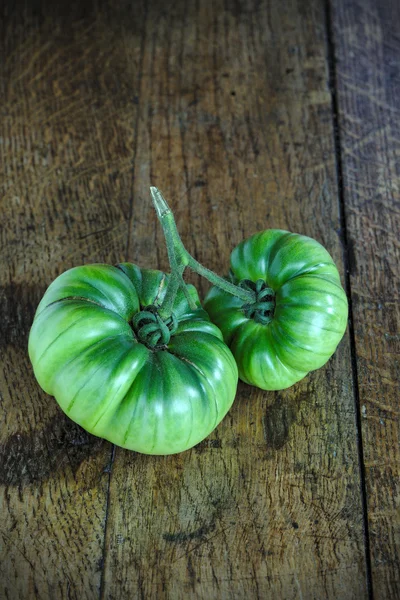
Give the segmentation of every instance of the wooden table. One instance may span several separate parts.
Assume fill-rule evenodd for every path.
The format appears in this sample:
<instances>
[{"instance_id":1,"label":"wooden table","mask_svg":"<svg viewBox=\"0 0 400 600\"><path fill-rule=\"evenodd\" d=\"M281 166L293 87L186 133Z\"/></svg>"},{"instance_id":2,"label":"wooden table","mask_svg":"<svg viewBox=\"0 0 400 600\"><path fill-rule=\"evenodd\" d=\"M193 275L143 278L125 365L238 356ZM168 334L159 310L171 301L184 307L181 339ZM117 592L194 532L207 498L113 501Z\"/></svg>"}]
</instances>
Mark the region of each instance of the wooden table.
<instances>
[{"instance_id":1,"label":"wooden table","mask_svg":"<svg viewBox=\"0 0 400 600\"><path fill-rule=\"evenodd\" d=\"M303 599L400 599L399 367L400 3L392 0L220 0L54 2L3 1L1 11L0 145L1 161L0 279L1 525L0 599L8 599ZM35 309L47 286L63 270L82 263L132 261L144 267L168 268L163 239L149 198L149 184L160 187L174 208L183 240L197 260L224 275L231 249L246 236L267 227L288 229L314 237L326 246L337 261L350 302L349 330L330 363L287 391L267 393L241 383L233 409L213 434L193 450L170 457L150 457L122 450L91 436L70 421L36 383L27 354L27 340ZM193 275L189 278L204 295L209 284Z\"/></svg>"}]
</instances>

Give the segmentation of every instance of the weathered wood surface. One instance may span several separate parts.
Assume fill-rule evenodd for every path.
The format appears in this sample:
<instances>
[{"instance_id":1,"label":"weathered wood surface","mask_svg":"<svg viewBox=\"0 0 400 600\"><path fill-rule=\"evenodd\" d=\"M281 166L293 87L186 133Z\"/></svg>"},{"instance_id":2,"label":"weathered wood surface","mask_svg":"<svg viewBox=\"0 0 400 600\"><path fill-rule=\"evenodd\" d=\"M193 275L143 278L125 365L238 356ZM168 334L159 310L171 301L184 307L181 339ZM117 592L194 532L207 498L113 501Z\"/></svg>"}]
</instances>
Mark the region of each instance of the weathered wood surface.
<instances>
[{"instance_id":1,"label":"weathered wood surface","mask_svg":"<svg viewBox=\"0 0 400 600\"><path fill-rule=\"evenodd\" d=\"M65 3L64 18L57 17L57 7L48 6L25 9L10 2L1 20L1 119L0 168L1 172L0 277L1 324L0 331L1 456L0 462L1 506L0 598L98 598L101 581L111 445L85 433L62 414L53 401L41 392L34 380L27 353L28 333L37 304L51 280L66 268L87 262L115 262L125 256L129 227L131 171L135 139L133 126L137 110L134 100L136 70L135 55L129 56L124 48L123 31L108 27L106 13L101 17Z\"/></svg>"},{"instance_id":2,"label":"weathered wood surface","mask_svg":"<svg viewBox=\"0 0 400 600\"><path fill-rule=\"evenodd\" d=\"M324 7L318 0L200 2L180 0L174 3L111 1L90 4L34 2L34 8L5 2L1 21L0 106L1 200L0 252L1 344L0 397L2 413L0 448L1 519L0 598L302 598L356 599L366 597L368 580L357 425L357 389L353 389L350 337L346 336L330 364L284 393L265 393L240 383L235 405L217 431L195 449L174 457L149 457L124 451L85 433L62 415L54 400L42 393L34 380L26 352L27 337L35 308L48 283L61 271L84 262L131 260L145 266L168 268L162 237L149 202L149 184L160 186L174 208L184 242L197 259L223 274L231 248L244 237L266 227L281 227L313 236L329 248L344 276L343 254L345 235L338 184L329 60L332 53ZM355 313L356 350L361 361L372 332ZM357 219L347 238L365 249L368 241ZM391 539L385 545L393 570L380 569L396 591ZM375 423L369 420L363 443L377 444ZM374 385L387 383L378 357ZM395 146L384 147L395 173ZM381 485L370 468L369 491ZM208 286L193 275L189 277L204 294ZM374 270L375 258L369 248L368 273ZM350 227L352 210L365 210L355 203L346 215ZM389 512L379 523L390 523ZM342 19L339 8L331 17ZM344 168L348 158L342 147Z\"/></svg>"},{"instance_id":3,"label":"weathered wood surface","mask_svg":"<svg viewBox=\"0 0 400 600\"><path fill-rule=\"evenodd\" d=\"M400 3L388 0L382 3L369 0L363 3L342 1L335 4L333 14L339 118L339 138L342 161L343 191L350 259L349 263L355 344L368 512L369 536L374 597L378 599L400 598L400 408L399 404L400 308L400 99Z\"/></svg>"},{"instance_id":4,"label":"weathered wood surface","mask_svg":"<svg viewBox=\"0 0 400 600\"><path fill-rule=\"evenodd\" d=\"M364 551L354 407L348 339L344 342L330 365L287 392L268 394L240 384L236 404L216 432L200 447L179 456L149 459L117 449L111 479L105 550L104 597L237 598L251 597L308 598L361 598L365 593ZM231 248L250 233L271 226L301 231L323 241L341 265L342 252L337 232L340 227L323 12L318 2L229 5L181 1L167 11L161 2L151 3L142 27L138 125L136 132L138 146L133 194L131 259L167 265L162 238L147 197L149 183L160 186L174 206L185 243L198 260L220 272L225 272ZM207 286L194 277L201 290Z\"/></svg>"}]
</instances>

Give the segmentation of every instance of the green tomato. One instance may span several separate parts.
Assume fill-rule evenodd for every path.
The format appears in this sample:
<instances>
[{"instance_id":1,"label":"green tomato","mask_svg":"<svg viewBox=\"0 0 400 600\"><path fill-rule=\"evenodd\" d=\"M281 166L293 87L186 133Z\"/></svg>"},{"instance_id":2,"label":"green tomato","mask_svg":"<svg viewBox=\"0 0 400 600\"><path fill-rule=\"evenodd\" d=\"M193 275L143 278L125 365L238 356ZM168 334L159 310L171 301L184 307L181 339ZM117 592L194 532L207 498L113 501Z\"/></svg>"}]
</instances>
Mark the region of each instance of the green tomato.
<instances>
[{"instance_id":1,"label":"green tomato","mask_svg":"<svg viewBox=\"0 0 400 600\"><path fill-rule=\"evenodd\" d=\"M322 245L308 237L280 230L268 230L256 234L239 244L231 254L231 281L256 291L257 303L250 305L216 287L212 287L205 300L204 305L214 323L221 329L225 341L232 351L238 364L240 379L266 390L285 389L303 378L307 373L324 365L333 354L346 329L348 312L347 298L340 282L340 277L332 258Z\"/></svg>"},{"instance_id":2,"label":"green tomato","mask_svg":"<svg viewBox=\"0 0 400 600\"><path fill-rule=\"evenodd\" d=\"M195 287L187 287L198 309L192 311L184 294L179 290L173 307L174 323L161 321L161 336L156 327L160 320L153 305L162 303L169 277L158 270L143 270L132 264L124 263L116 267L99 264L77 267L62 274L50 285L38 307L29 337L29 353L36 378L45 392L54 396L64 412L89 432L125 448L148 454L174 454L190 448L208 436L226 414L234 400L238 378L237 367L231 352L223 342L221 333L201 307ZM140 311L147 306L153 307L144 316L141 330L134 331L133 322ZM152 345L142 342L149 329Z\"/></svg>"}]
</instances>

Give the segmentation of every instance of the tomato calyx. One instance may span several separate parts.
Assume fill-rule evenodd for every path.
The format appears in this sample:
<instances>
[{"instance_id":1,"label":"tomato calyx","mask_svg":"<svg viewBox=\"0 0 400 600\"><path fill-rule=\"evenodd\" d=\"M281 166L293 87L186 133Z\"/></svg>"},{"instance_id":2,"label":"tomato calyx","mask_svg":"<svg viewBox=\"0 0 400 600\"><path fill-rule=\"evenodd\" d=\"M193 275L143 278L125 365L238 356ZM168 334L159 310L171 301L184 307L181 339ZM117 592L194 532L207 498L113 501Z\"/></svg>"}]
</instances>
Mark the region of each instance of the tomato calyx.
<instances>
[{"instance_id":1,"label":"tomato calyx","mask_svg":"<svg viewBox=\"0 0 400 600\"><path fill-rule=\"evenodd\" d=\"M177 330L178 324L176 317L173 312L168 318L162 318L158 312L159 308L154 305L150 305L145 307L133 317L131 324L133 330L138 340L149 348L153 350L165 348L169 342L172 334Z\"/></svg>"},{"instance_id":2,"label":"tomato calyx","mask_svg":"<svg viewBox=\"0 0 400 600\"><path fill-rule=\"evenodd\" d=\"M258 323L263 324L267 324L271 322L273 318L275 307L275 293L267 284L263 279L258 279L256 282L246 279L239 282L239 287L254 292L256 301L243 304L242 308L247 318L252 319Z\"/></svg>"}]
</instances>

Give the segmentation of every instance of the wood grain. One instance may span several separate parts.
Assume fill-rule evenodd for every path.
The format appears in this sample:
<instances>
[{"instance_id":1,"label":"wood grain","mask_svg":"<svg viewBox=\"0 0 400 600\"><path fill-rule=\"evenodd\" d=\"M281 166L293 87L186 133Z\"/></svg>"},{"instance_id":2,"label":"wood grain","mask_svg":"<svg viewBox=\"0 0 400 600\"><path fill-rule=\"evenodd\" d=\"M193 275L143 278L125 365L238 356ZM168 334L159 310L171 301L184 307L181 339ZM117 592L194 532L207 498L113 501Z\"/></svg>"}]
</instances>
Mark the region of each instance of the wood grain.
<instances>
[{"instance_id":1,"label":"wood grain","mask_svg":"<svg viewBox=\"0 0 400 600\"><path fill-rule=\"evenodd\" d=\"M400 252L399 238L400 226L400 146L399 101L400 85L398 25L400 21L400 4L389 0L376 3L371 0L363 3L353 2L333 3L334 38L338 94L340 150L342 155L343 193L350 252L349 262L360 410L367 491L367 501L374 597L378 599L400 598L400 431L399 392L400 316L399 301L400 279L399 274Z\"/></svg>"},{"instance_id":2,"label":"wood grain","mask_svg":"<svg viewBox=\"0 0 400 600\"><path fill-rule=\"evenodd\" d=\"M26 3L14 6L10 3L2 4L1 33L0 93L1 97L0 179L1 183L0 268L0 400L1 406L0 449L1 520L0 597L6 599L98 598L101 580L111 445L87 434L63 415L54 400L43 393L35 381L27 354L27 339L35 309L46 288L56 275L71 266L93 262L115 262L125 257L130 205L131 166L135 140L132 125L136 117L136 58L134 45L125 50L122 14L129 18L132 10L122 7L118 28L109 17L111 10L102 12L66 3L63 10L48 3Z\"/></svg>"},{"instance_id":3,"label":"wood grain","mask_svg":"<svg viewBox=\"0 0 400 600\"><path fill-rule=\"evenodd\" d=\"M399 588L395 565L399 531L393 526L398 497L395 438L398 434L394 398L396 296L386 293L394 281L397 172L395 128L381 117L386 110L396 112L395 35L382 42L390 18L379 8L345 14L339 3L334 12L341 121L352 120L349 138L342 137L342 161L348 209L345 216L357 260L351 277L359 386L353 391L350 339L347 335L329 364L286 392L265 393L240 383L234 407L216 431L193 450L173 457L149 457L117 449L89 435L62 415L53 399L40 392L27 358L27 339L36 306L50 281L64 269L84 263L129 259L145 267L168 268L164 244L149 198L149 184L159 186L174 208L184 243L198 260L224 275L231 250L241 239L263 228L279 227L313 236L329 248L343 275L343 243L346 239L338 183L328 58L332 51L323 3L313 0L204 0L178 0L173 3L122 0L4 2L0 10L0 185L0 264L0 366L0 598L14 599L249 598L359 599L367 596L367 578L356 409L359 392L362 405L364 453L366 460L374 581L393 596ZM369 95L351 89L338 52L359 52L370 80ZM378 57L384 59L391 87L379 78ZM354 38L366 30L373 40L360 49ZM193 274L188 277L204 295L208 285ZM363 48L376 53L369 72ZM361 186L369 191L367 208L360 204ZM378 128L368 135L367 120ZM356 183L353 168L364 174Z\"/></svg>"},{"instance_id":4,"label":"wood grain","mask_svg":"<svg viewBox=\"0 0 400 600\"><path fill-rule=\"evenodd\" d=\"M179 456L149 458L117 449L111 477L102 598L358 598L366 597L366 581L358 453L349 343L346 337L329 365L286 392L265 393L240 383L236 402L228 417L203 444ZM175 210L184 242L197 259L220 273L226 272L230 250L244 237L266 227L281 227L311 235L326 245L340 265L342 255L331 102L326 55L325 16L319 1L259 2L198 2L181 0L166 9L162 2L150 2L142 26L138 125L129 258L145 265L167 266L161 233L147 198L149 184L160 186ZM204 293L207 285L194 275L190 278Z\"/></svg>"}]
</instances>

